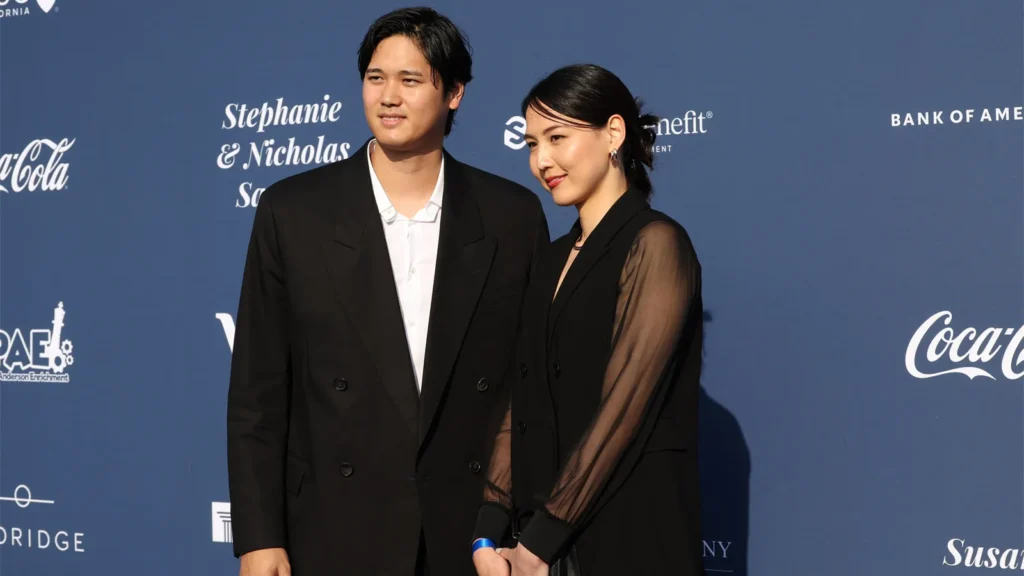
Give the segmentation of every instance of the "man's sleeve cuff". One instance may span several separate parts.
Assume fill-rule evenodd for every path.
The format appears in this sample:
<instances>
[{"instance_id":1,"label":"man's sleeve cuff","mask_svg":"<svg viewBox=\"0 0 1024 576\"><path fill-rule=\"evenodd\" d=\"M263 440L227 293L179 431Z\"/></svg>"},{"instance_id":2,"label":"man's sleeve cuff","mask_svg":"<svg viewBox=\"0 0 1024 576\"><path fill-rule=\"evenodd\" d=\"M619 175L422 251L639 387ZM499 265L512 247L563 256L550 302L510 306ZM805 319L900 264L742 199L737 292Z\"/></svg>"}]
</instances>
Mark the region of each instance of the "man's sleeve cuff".
<instances>
[{"instance_id":1,"label":"man's sleeve cuff","mask_svg":"<svg viewBox=\"0 0 1024 576\"><path fill-rule=\"evenodd\" d=\"M509 509L495 502L486 502L479 507L477 521L473 536L473 541L482 538L488 538L500 546L510 532L511 520L511 514Z\"/></svg>"},{"instance_id":2,"label":"man's sleeve cuff","mask_svg":"<svg viewBox=\"0 0 1024 576\"><path fill-rule=\"evenodd\" d=\"M533 516L519 537L518 542L535 555L549 565L553 563L572 534L573 527L562 520L551 515L546 508L541 507Z\"/></svg>"}]
</instances>

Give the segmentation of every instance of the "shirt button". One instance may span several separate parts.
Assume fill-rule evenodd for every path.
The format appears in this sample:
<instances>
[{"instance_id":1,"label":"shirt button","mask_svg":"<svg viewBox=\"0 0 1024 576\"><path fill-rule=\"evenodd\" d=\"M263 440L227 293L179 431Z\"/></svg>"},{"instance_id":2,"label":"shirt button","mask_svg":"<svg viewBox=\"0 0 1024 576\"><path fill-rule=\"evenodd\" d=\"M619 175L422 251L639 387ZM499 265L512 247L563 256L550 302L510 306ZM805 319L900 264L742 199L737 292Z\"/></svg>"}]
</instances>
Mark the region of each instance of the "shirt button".
<instances>
[{"instance_id":1,"label":"shirt button","mask_svg":"<svg viewBox=\"0 0 1024 576\"><path fill-rule=\"evenodd\" d=\"M410 271L410 274L415 274L416 272L416 268L414 267L412 267Z\"/></svg>"}]
</instances>

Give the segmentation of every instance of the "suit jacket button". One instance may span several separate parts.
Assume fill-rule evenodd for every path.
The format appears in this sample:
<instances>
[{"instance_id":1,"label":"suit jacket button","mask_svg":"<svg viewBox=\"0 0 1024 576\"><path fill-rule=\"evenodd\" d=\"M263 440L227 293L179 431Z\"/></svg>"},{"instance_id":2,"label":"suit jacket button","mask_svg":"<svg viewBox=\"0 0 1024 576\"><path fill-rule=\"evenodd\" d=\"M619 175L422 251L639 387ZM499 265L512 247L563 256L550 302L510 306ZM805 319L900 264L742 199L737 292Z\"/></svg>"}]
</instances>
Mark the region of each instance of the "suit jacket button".
<instances>
[{"instance_id":1,"label":"suit jacket button","mask_svg":"<svg viewBox=\"0 0 1024 576\"><path fill-rule=\"evenodd\" d=\"M522 363L520 367L520 372L522 377L525 378L527 375L527 367L525 363Z\"/></svg>"},{"instance_id":2,"label":"suit jacket button","mask_svg":"<svg viewBox=\"0 0 1024 576\"><path fill-rule=\"evenodd\" d=\"M474 460L470 462L469 466L472 473L476 474L480 472L482 467L481 468L481 464L477 461Z\"/></svg>"},{"instance_id":3,"label":"suit jacket button","mask_svg":"<svg viewBox=\"0 0 1024 576\"><path fill-rule=\"evenodd\" d=\"M518 424L518 430L521 434L525 434L526 432L526 424L524 421L520 420Z\"/></svg>"},{"instance_id":4,"label":"suit jacket button","mask_svg":"<svg viewBox=\"0 0 1024 576\"><path fill-rule=\"evenodd\" d=\"M348 381L344 378L336 378L334 381L334 386L337 391L347 391L348 387Z\"/></svg>"},{"instance_id":5,"label":"suit jacket button","mask_svg":"<svg viewBox=\"0 0 1024 576\"><path fill-rule=\"evenodd\" d=\"M340 465L339 470L342 476L347 478L353 475L354 469L352 465L346 462Z\"/></svg>"},{"instance_id":6,"label":"suit jacket button","mask_svg":"<svg viewBox=\"0 0 1024 576\"><path fill-rule=\"evenodd\" d=\"M486 378L481 378L476 385L476 389L480 392L484 392L488 390L489 386Z\"/></svg>"}]
</instances>

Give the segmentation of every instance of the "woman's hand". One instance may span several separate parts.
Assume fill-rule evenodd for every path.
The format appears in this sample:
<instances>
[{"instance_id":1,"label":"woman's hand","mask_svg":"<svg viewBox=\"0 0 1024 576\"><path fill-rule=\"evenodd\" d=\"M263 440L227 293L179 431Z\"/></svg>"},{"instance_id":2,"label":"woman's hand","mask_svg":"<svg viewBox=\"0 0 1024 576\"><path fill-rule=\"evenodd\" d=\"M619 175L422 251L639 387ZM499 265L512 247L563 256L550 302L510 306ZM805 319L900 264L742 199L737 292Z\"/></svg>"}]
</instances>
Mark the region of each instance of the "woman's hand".
<instances>
[{"instance_id":1,"label":"woman's hand","mask_svg":"<svg viewBox=\"0 0 1024 576\"><path fill-rule=\"evenodd\" d=\"M476 571L479 576L510 576L511 572L511 568L508 561L503 557L504 549L485 548L478 549L474 552L472 558Z\"/></svg>"},{"instance_id":2,"label":"woman's hand","mask_svg":"<svg viewBox=\"0 0 1024 576\"><path fill-rule=\"evenodd\" d=\"M512 564L511 576L549 576L549 566L542 560L520 544L516 548L503 550L501 555Z\"/></svg>"}]
</instances>

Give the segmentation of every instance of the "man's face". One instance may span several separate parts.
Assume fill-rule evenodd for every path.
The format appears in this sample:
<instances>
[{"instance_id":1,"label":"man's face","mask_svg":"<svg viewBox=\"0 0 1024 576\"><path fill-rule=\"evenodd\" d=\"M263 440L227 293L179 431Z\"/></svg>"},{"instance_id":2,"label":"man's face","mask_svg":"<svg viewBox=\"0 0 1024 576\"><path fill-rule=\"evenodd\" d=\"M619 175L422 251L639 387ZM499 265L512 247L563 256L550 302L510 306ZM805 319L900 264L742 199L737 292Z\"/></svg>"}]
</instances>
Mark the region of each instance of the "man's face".
<instances>
[{"instance_id":1,"label":"man's face","mask_svg":"<svg viewBox=\"0 0 1024 576\"><path fill-rule=\"evenodd\" d=\"M432 82L432 69L418 46L409 37L398 35L383 40L377 47L371 59L363 79L363 94L364 112L371 131L381 145L398 151L411 151L425 146L434 146L442 141L448 111L456 109L460 105L463 89L458 84L446 95L440 79Z\"/></svg>"}]
</instances>

